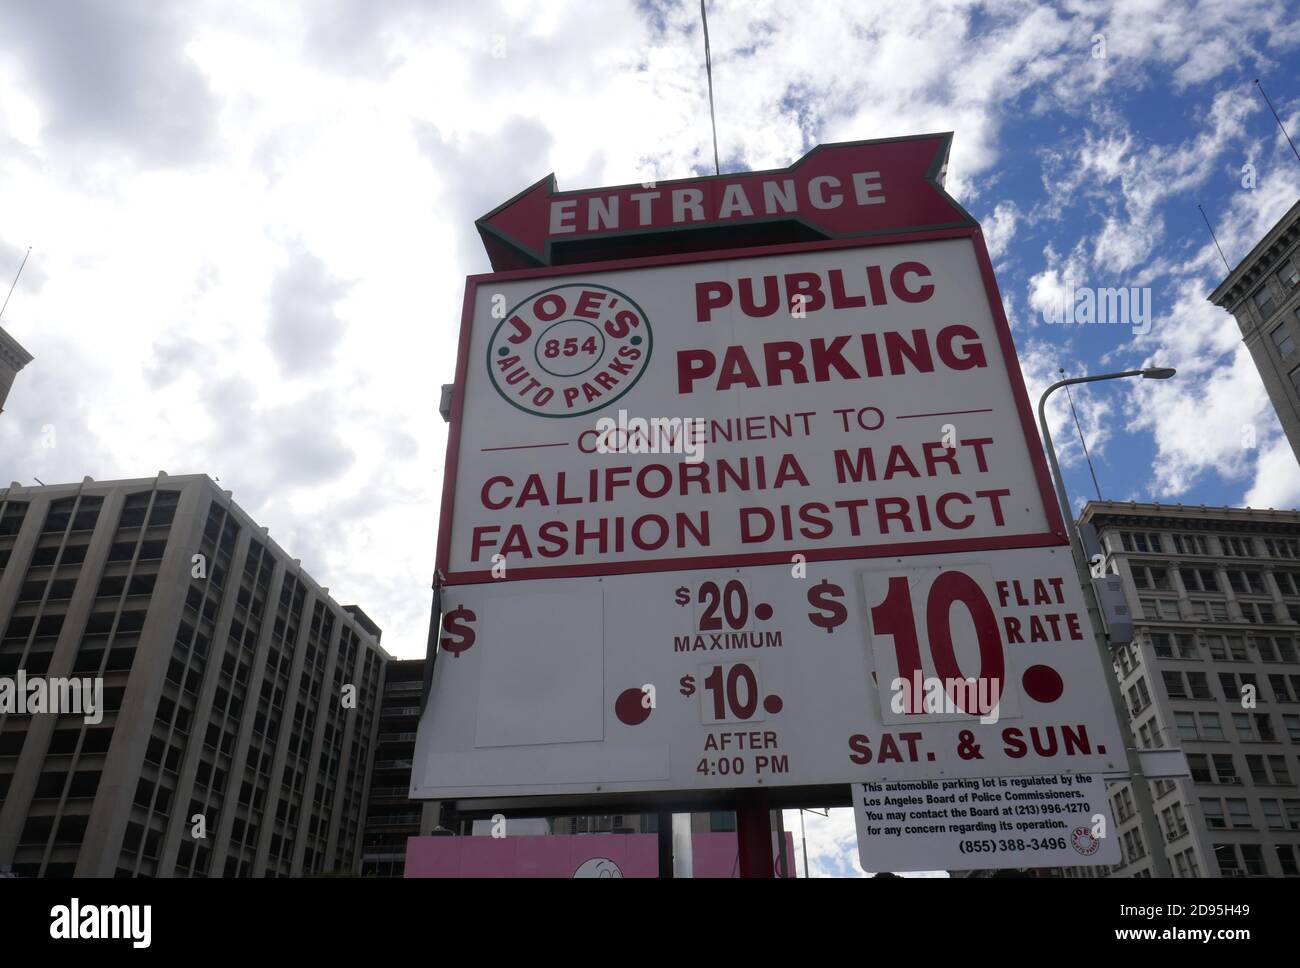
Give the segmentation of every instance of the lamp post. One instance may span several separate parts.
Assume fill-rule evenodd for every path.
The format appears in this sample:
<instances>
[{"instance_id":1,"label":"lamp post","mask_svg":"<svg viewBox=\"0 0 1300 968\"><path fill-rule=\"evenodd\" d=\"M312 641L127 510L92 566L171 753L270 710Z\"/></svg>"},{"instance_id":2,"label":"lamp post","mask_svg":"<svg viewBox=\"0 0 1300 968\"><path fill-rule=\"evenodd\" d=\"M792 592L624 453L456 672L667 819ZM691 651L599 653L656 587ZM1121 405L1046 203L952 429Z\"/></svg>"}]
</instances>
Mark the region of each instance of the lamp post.
<instances>
[{"instance_id":1,"label":"lamp post","mask_svg":"<svg viewBox=\"0 0 1300 968\"><path fill-rule=\"evenodd\" d=\"M1046 402L1052 392L1066 386L1122 378L1167 379L1176 375L1174 368L1149 368L1061 380L1051 385L1043 392L1039 402L1039 421L1073 558L1088 612L1094 628L1096 644L1124 745L1131 784L1144 836L1151 852L1153 872L1156 877L1172 877L1171 871L1149 786L1142 769L1127 710L1118 680L1114 673L1109 641L1105 632L1087 561L1075 528L1066 490L1054 449L1045 411Z\"/></svg>"}]
</instances>

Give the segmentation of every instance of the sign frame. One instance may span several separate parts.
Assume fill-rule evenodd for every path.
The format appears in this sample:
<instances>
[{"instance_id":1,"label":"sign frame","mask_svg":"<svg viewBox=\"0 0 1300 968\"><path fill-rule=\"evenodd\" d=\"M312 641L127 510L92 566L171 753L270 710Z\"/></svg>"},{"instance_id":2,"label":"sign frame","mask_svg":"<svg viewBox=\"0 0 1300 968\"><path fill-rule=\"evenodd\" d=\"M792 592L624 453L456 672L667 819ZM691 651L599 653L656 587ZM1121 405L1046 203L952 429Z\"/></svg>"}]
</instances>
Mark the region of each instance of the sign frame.
<instances>
[{"instance_id":1,"label":"sign frame","mask_svg":"<svg viewBox=\"0 0 1300 968\"><path fill-rule=\"evenodd\" d=\"M1068 540L1010 330L982 232L978 225L954 228L684 253L477 274L467 277L461 317L436 548L436 569L444 585L460 585L542 578L567 578L725 567L770 565L789 561L789 550L733 555L711 555L586 565L512 566L507 577L496 580L489 569L454 572L450 570L452 532L467 380L469 371L474 309L479 288L506 282L582 275L591 276L622 270L746 259L824 251L968 238L974 252L1021 427L1049 530L994 538L954 538L926 541L809 549L801 552L809 562L973 552L1065 546Z\"/></svg>"}]
</instances>

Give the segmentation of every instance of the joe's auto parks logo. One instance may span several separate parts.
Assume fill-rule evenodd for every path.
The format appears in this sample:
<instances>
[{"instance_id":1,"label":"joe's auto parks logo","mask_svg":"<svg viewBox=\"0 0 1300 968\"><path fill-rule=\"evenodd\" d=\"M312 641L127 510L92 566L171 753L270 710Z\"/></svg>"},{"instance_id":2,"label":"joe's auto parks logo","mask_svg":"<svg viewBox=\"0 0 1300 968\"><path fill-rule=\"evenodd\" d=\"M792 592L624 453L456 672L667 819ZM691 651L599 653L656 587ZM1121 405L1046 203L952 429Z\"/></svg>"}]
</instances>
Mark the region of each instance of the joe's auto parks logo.
<instances>
[{"instance_id":1,"label":"joe's auto parks logo","mask_svg":"<svg viewBox=\"0 0 1300 968\"><path fill-rule=\"evenodd\" d=\"M488 348L487 365L492 384L507 401L525 411L547 417L577 416L599 410L621 397L637 382L648 364L652 347L651 325L640 307L623 293L608 287L574 282L534 293L509 311L494 331Z\"/></svg>"}]
</instances>

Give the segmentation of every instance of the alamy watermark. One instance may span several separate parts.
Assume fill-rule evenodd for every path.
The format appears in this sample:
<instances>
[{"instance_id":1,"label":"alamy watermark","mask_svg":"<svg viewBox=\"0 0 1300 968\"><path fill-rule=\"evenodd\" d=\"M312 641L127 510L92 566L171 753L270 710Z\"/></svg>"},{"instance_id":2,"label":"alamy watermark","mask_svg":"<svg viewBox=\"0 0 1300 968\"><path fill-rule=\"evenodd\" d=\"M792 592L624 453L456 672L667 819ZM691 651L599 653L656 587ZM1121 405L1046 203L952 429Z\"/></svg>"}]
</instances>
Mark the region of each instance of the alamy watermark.
<instances>
[{"instance_id":1,"label":"alamy watermark","mask_svg":"<svg viewBox=\"0 0 1300 968\"><path fill-rule=\"evenodd\" d=\"M997 724L999 718L999 703L1001 696L1001 683L997 680L984 677L971 678L951 678L923 677L918 669L910 679L899 677L891 681L891 711L896 714L937 714L978 716L983 725Z\"/></svg>"},{"instance_id":2,"label":"alamy watermark","mask_svg":"<svg viewBox=\"0 0 1300 968\"><path fill-rule=\"evenodd\" d=\"M86 725L97 725L103 720L103 682L102 678L82 677L78 678L29 676L20 668L14 677L0 676L0 715L21 715L49 713L59 715L73 714L82 716Z\"/></svg>"},{"instance_id":3,"label":"alamy watermark","mask_svg":"<svg viewBox=\"0 0 1300 968\"><path fill-rule=\"evenodd\" d=\"M703 459L704 438L707 431L707 422L704 418L678 417L629 417L627 411L619 409L617 420L611 417L601 417L596 422L595 452L603 454L684 454L688 463L697 463Z\"/></svg>"},{"instance_id":4,"label":"alamy watermark","mask_svg":"<svg viewBox=\"0 0 1300 968\"><path fill-rule=\"evenodd\" d=\"M117 905L81 903L79 898L73 897L67 905L55 905L50 912L51 922L49 933L51 938L57 940L129 940L136 949L149 948L151 944L151 905Z\"/></svg>"},{"instance_id":5,"label":"alamy watermark","mask_svg":"<svg viewBox=\"0 0 1300 968\"><path fill-rule=\"evenodd\" d=\"M1044 321L1053 325L1087 324L1130 325L1135 335L1145 335L1150 331L1152 319L1151 287L1111 287L1097 288L1086 286L1077 286L1070 276L1066 274L1059 301L1043 308Z\"/></svg>"}]
</instances>

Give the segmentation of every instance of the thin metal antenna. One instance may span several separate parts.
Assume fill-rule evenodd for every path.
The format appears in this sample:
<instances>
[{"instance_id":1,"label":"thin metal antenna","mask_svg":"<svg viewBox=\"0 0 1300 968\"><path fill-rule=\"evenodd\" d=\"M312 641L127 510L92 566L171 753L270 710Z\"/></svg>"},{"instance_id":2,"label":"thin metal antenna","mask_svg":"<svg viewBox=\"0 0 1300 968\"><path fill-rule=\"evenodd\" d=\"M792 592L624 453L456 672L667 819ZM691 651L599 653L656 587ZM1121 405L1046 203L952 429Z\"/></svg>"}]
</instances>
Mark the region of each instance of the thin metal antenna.
<instances>
[{"instance_id":1,"label":"thin metal antenna","mask_svg":"<svg viewBox=\"0 0 1300 968\"><path fill-rule=\"evenodd\" d=\"M706 67L706 73L708 81L708 86L713 145L715 160L715 175L719 175L720 171L713 89L711 69L711 57L705 0L701 0L700 4L704 38Z\"/></svg>"},{"instance_id":2,"label":"thin metal antenna","mask_svg":"<svg viewBox=\"0 0 1300 968\"><path fill-rule=\"evenodd\" d=\"M1295 145L1259 81L1259 79L1255 79L1254 83L1258 87L1261 94L1264 98L1278 125L1292 149L1298 160L1300 160L1300 152Z\"/></svg>"},{"instance_id":3,"label":"thin metal antenna","mask_svg":"<svg viewBox=\"0 0 1300 968\"><path fill-rule=\"evenodd\" d=\"M23 270L31 252L30 245L25 254L9 290L4 302L0 307L0 317L1 319Z\"/></svg>"},{"instance_id":4,"label":"thin metal antenna","mask_svg":"<svg viewBox=\"0 0 1300 968\"><path fill-rule=\"evenodd\" d=\"M1218 242L1212 226L1202 206L1198 203L1198 209L1201 213L1213 240L1224 264L1231 274L1231 267L1223 253L1222 249Z\"/></svg>"},{"instance_id":5,"label":"thin metal antenna","mask_svg":"<svg viewBox=\"0 0 1300 968\"><path fill-rule=\"evenodd\" d=\"M1099 501L1103 500L1095 470L1089 454L1084 436L1073 402L1069 386L1065 386L1067 397L1076 428L1090 472L1096 493ZM1058 368L1059 373L1064 379L1065 375L1064 368Z\"/></svg>"}]
</instances>

